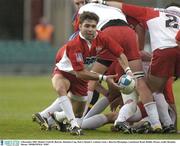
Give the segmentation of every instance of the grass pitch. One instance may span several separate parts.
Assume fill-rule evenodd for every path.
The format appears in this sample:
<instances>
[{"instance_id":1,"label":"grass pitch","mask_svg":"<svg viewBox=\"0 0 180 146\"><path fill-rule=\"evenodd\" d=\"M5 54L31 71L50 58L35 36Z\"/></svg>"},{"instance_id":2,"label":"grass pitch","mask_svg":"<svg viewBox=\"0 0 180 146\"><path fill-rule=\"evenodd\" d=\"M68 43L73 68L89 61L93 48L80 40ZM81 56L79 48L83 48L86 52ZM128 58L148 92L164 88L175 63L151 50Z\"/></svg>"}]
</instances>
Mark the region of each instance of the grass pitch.
<instances>
[{"instance_id":1,"label":"grass pitch","mask_svg":"<svg viewBox=\"0 0 180 146\"><path fill-rule=\"evenodd\" d=\"M107 125L97 129L98 130L85 130L85 135L81 136L73 136L68 133L62 133L54 130L52 131L41 131L36 123L32 123L31 116L32 114L42 110L52 103L56 98L57 96L51 85L51 76L1 76L0 79L0 139L48 139L46 140L52 139L56 139L63 140L61 139L76 140L80 140L91 139L98 140L96 139L106 140L110 140L131 139L135 140L142 139L165 139L167 140L180 139L180 135L178 134L130 134L126 134L116 133L110 132L110 126L112 125ZM178 129L180 129L180 107L177 105L180 105L180 81L177 81L174 85L174 92L176 97L176 101L178 117Z\"/></svg>"}]
</instances>

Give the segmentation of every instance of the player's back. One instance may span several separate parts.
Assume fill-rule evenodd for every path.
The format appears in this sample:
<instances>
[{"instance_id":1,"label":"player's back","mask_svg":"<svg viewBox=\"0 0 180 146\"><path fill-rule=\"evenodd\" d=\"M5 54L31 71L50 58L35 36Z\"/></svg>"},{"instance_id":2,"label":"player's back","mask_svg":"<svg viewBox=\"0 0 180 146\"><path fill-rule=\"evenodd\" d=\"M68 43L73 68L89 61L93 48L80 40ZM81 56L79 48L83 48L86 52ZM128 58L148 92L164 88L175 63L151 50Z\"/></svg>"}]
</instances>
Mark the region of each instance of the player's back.
<instances>
[{"instance_id":1,"label":"player's back","mask_svg":"<svg viewBox=\"0 0 180 146\"><path fill-rule=\"evenodd\" d=\"M179 25L180 19L180 17L176 15L176 14L171 11L161 9L160 11L159 9L159 16L154 18L147 21L147 23L149 30L151 38L151 43L153 51L154 50L158 48L161 49L175 47L177 46L176 42L175 37L180 28L180 23Z\"/></svg>"},{"instance_id":2,"label":"player's back","mask_svg":"<svg viewBox=\"0 0 180 146\"><path fill-rule=\"evenodd\" d=\"M109 21L112 20L120 19L125 21L125 23L126 21L127 23L126 18L122 11L119 9L112 7L100 4L94 3L89 3L85 5L80 8L79 13L80 14L84 12L85 11L93 12L94 13L98 15L99 17L99 22L97 26L97 29L100 30L104 25L105 24Z\"/></svg>"}]
</instances>

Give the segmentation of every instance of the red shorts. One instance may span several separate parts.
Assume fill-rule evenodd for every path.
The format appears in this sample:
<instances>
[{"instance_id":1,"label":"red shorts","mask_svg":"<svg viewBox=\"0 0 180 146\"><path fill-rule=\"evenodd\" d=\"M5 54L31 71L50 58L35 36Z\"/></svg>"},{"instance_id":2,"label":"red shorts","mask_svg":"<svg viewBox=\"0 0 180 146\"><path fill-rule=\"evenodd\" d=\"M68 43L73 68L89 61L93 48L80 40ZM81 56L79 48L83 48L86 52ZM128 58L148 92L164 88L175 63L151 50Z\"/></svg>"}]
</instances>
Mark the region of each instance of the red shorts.
<instances>
[{"instance_id":1,"label":"red shorts","mask_svg":"<svg viewBox=\"0 0 180 146\"><path fill-rule=\"evenodd\" d=\"M116 83L118 81L120 77L124 74L124 70L123 69L120 65L118 61L114 61L110 66L107 71L106 74L107 75L113 75L118 74L118 76L114 79Z\"/></svg>"},{"instance_id":2,"label":"red shorts","mask_svg":"<svg viewBox=\"0 0 180 146\"><path fill-rule=\"evenodd\" d=\"M140 56L138 42L136 34L134 30L127 26L111 26L106 28L102 31L104 32L109 36L113 38L124 50L124 53L127 57L129 61L135 60L138 59L142 58Z\"/></svg>"},{"instance_id":3,"label":"red shorts","mask_svg":"<svg viewBox=\"0 0 180 146\"><path fill-rule=\"evenodd\" d=\"M155 76L160 77L165 77L180 76L180 48L176 47L177 48L172 48L164 49L162 50L158 49L153 52L153 57L150 66L150 73Z\"/></svg>"},{"instance_id":4,"label":"red shorts","mask_svg":"<svg viewBox=\"0 0 180 146\"><path fill-rule=\"evenodd\" d=\"M67 79L70 81L70 86L69 91L73 92L72 93L72 94L77 95L83 96L87 96L88 86L88 81L80 79L79 80L76 76L66 72L60 70L56 67L55 66L53 73L53 75L57 74L61 74L62 75Z\"/></svg>"}]
</instances>

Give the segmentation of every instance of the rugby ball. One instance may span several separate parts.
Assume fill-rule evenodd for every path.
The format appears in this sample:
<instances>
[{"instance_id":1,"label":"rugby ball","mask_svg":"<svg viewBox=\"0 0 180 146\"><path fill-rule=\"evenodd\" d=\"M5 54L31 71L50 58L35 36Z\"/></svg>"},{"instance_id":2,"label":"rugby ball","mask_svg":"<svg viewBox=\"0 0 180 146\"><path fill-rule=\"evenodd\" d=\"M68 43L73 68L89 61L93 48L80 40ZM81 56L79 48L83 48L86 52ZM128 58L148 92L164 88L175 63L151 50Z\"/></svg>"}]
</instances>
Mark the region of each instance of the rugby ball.
<instances>
[{"instance_id":1,"label":"rugby ball","mask_svg":"<svg viewBox=\"0 0 180 146\"><path fill-rule=\"evenodd\" d=\"M118 81L118 85L121 89L119 90L124 94L129 94L133 92L135 88L135 80L130 76L125 74L121 76Z\"/></svg>"}]
</instances>

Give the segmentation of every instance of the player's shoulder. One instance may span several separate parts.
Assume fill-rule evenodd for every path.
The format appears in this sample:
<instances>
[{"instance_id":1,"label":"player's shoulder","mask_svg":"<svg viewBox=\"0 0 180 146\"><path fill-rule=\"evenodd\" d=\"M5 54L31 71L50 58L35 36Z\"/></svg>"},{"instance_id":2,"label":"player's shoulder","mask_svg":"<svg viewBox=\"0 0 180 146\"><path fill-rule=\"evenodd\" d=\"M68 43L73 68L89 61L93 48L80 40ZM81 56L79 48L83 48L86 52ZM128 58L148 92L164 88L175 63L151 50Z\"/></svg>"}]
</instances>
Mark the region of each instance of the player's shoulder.
<instances>
[{"instance_id":1,"label":"player's shoulder","mask_svg":"<svg viewBox=\"0 0 180 146\"><path fill-rule=\"evenodd\" d=\"M69 40L68 44L67 42L68 46L73 46L78 44L80 40L79 37L79 35L75 36L72 40Z\"/></svg>"}]
</instances>

